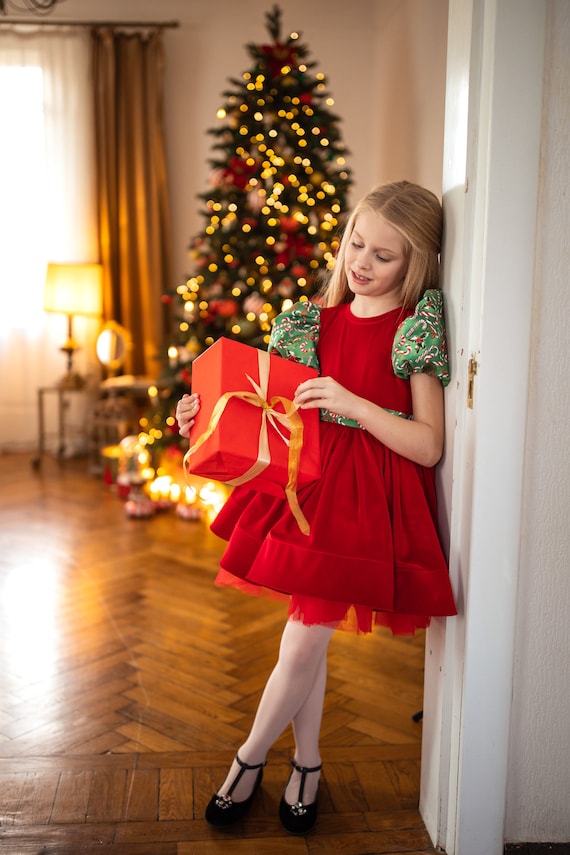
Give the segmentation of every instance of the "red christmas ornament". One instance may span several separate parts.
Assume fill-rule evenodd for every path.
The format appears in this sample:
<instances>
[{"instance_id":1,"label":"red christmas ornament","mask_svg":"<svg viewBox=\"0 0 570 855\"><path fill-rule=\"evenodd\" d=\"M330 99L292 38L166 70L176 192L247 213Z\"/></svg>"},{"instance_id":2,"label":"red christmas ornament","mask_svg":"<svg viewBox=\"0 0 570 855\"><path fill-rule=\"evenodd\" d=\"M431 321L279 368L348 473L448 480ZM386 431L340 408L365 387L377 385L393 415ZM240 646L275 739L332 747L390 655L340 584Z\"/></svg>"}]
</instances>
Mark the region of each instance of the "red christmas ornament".
<instances>
[{"instance_id":1,"label":"red christmas ornament","mask_svg":"<svg viewBox=\"0 0 570 855\"><path fill-rule=\"evenodd\" d=\"M292 47L277 42L272 45L262 45L260 49L266 60L267 66L272 76L277 77L281 74L281 70L284 66L297 67L298 61L296 50Z\"/></svg>"},{"instance_id":2,"label":"red christmas ornament","mask_svg":"<svg viewBox=\"0 0 570 855\"><path fill-rule=\"evenodd\" d=\"M250 177L255 171L256 167L255 164L249 165L240 157L235 156L230 159L227 169L223 171L226 182L233 184L240 189L245 189Z\"/></svg>"},{"instance_id":3,"label":"red christmas ornament","mask_svg":"<svg viewBox=\"0 0 570 855\"><path fill-rule=\"evenodd\" d=\"M237 311L239 307L236 301L228 299L221 300L210 300L209 307L213 314L226 318L233 316Z\"/></svg>"},{"instance_id":4,"label":"red christmas ornament","mask_svg":"<svg viewBox=\"0 0 570 855\"><path fill-rule=\"evenodd\" d=\"M280 227L282 231L286 234L291 234L299 230L300 224L296 218L292 217L282 217L279 222Z\"/></svg>"},{"instance_id":5,"label":"red christmas ornament","mask_svg":"<svg viewBox=\"0 0 570 855\"><path fill-rule=\"evenodd\" d=\"M298 263L291 266L291 272L294 276L298 278L307 276L307 270L305 266Z\"/></svg>"},{"instance_id":6,"label":"red christmas ornament","mask_svg":"<svg viewBox=\"0 0 570 855\"><path fill-rule=\"evenodd\" d=\"M292 262L296 259L301 258L312 258L314 253L314 246L306 240L306 236L301 232L296 234L289 234L285 235L285 245L276 256L276 260L278 264L286 264Z\"/></svg>"}]
</instances>

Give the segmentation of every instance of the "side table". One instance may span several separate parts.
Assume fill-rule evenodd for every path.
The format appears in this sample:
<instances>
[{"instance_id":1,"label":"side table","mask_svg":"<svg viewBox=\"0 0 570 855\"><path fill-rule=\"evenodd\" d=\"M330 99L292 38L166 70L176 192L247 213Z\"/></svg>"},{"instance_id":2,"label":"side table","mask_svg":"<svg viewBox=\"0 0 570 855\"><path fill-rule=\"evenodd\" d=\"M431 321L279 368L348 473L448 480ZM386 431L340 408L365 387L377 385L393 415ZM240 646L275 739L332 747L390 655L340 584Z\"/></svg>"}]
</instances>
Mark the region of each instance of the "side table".
<instances>
[{"instance_id":1,"label":"side table","mask_svg":"<svg viewBox=\"0 0 570 855\"><path fill-rule=\"evenodd\" d=\"M102 451L106 446L118 444L127 435L139 433L139 420L149 407L148 389L155 385L156 381L149 377L130 375L122 375L102 381L99 385L97 397L90 407L88 419L89 428L87 436L89 461L89 467L92 474L97 475L102 471Z\"/></svg>"},{"instance_id":2,"label":"side table","mask_svg":"<svg viewBox=\"0 0 570 855\"><path fill-rule=\"evenodd\" d=\"M41 465L42 459L47 450L47 439L50 434L55 435L57 445L55 455L61 461L69 452L68 442L73 438L79 439L85 444L87 434L85 416L80 424L70 421L70 412L74 400L85 398L86 394L86 389L68 389L57 386L51 387L42 387L38 389L38 452L32 463L35 469ZM55 422L55 431L48 431L48 425L46 400L48 396L55 396L56 411Z\"/></svg>"}]
</instances>

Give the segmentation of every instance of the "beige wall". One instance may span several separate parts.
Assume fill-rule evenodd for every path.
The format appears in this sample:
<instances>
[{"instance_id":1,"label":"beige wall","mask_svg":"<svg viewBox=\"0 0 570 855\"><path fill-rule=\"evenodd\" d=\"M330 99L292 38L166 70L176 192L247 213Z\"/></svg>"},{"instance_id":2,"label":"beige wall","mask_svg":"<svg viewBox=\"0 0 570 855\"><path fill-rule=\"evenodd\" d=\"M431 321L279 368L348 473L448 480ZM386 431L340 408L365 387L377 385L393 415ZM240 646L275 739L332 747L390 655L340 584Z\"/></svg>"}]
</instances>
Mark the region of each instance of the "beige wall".
<instances>
[{"instance_id":1,"label":"beige wall","mask_svg":"<svg viewBox=\"0 0 570 855\"><path fill-rule=\"evenodd\" d=\"M404 177L423 183L440 195L448 0L354 0L348 7L345 0L282 0L282 34L300 30L317 68L327 76L337 115L341 116L343 138L351 152L350 161L355 181L352 202L378 182ZM190 271L185 248L202 225L196 194L207 189L211 137L206 131L216 124L215 114L229 76L240 76L252 63L244 45L269 39L265 26L265 14L274 5L264 0L219 0L215 4L210 0L72 0L65 0L51 17L138 20L179 20L179 29L165 30L167 151L172 196L174 276L182 278Z\"/></svg>"},{"instance_id":2,"label":"beige wall","mask_svg":"<svg viewBox=\"0 0 570 855\"><path fill-rule=\"evenodd\" d=\"M380 181L396 179L411 175L441 196L442 173L441 152L444 119L445 65L448 3L441 0L383 0L377 7L377 22L373 100L377 106L375 118L377 144L375 152L376 179Z\"/></svg>"}]
</instances>

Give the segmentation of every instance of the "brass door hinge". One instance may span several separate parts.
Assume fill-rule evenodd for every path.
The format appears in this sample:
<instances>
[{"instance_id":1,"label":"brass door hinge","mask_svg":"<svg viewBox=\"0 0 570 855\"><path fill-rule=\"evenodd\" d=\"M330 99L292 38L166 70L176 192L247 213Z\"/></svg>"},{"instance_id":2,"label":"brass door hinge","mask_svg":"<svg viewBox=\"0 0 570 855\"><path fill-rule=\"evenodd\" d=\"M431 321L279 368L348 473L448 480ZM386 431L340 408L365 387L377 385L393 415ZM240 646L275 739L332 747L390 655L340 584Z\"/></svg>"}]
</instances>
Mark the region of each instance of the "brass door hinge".
<instances>
[{"instance_id":1,"label":"brass door hinge","mask_svg":"<svg viewBox=\"0 0 570 855\"><path fill-rule=\"evenodd\" d=\"M474 386L475 376L477 376L479 364L474 354L468 361L468 371L467 394L467 407L472 409L474 405Z\"/></svg>"}]
</instances>

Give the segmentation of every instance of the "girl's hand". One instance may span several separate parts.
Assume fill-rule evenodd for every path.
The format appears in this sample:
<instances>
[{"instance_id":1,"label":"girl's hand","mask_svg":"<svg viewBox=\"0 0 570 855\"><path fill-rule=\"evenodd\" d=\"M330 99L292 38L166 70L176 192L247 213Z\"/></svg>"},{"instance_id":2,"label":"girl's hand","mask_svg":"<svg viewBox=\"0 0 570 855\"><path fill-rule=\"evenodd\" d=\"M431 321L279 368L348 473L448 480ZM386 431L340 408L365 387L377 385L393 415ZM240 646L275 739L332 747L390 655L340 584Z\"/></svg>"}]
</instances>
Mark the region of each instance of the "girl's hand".
<instances>
[{"instance_id":1,"label":"girl's hand","mask_svg":"<svg viewBox=\"0 0 570 855\"><path fill-rule=\"evenodd\" d=\"M324 408L335 414L348 418L354 418L358 402L362 399L350 392L331 377L327 376L314 378L303 382L298 387L295 393L294 403L299 408L305 409L314 408Z\"/></svg>"},{"instance_id":2,"label":"girl's hand","mask_svg":"<svg viewBox=\"0 0 570 855\"><path fill-rule=\"evenodd\" d=\"M182 399L178 402L176 409L176 417L179 427L179 432L181 436L188 438L196 416L200 408L200 404L199 395L197 393L190 395L184 395Z\"/></svg>"},{"instance_id":3,"label":"girl's hand","mask_svg":"<svg viewBox=\"0 0 570 855\"><path fill-rule=\"evenodd\" d=\"M330 377L320 377L305 381L298 386L293 403L300 408L324 408L335 414L355 420L365 430L393 451L423 466L432 467L438 462L442 455L444 436L444 411L443 388L437 378L425 373L414 373L410 378L413 418L405 419L386 410L372 402L358 396L343 387Z\"/></svg>"}]
</instances>

